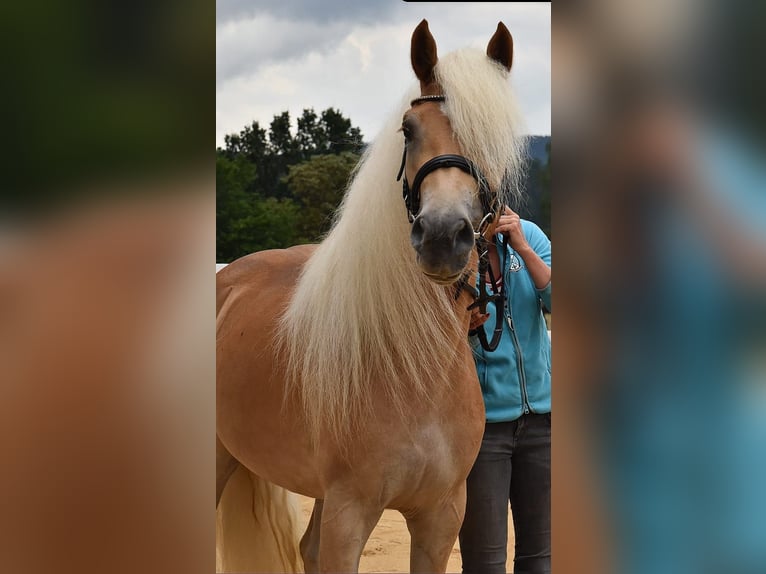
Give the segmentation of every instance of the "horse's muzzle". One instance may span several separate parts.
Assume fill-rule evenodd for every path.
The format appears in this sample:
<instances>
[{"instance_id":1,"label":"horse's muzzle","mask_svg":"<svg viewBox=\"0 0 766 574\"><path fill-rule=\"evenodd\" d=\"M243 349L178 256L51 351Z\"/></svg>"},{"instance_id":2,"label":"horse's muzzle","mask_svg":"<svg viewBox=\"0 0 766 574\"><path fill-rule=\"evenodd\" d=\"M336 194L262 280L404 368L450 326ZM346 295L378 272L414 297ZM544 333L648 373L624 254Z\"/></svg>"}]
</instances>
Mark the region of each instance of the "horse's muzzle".
<instances>
[{"instance_id":1,"label":"horse's muzzle","mask_svg":"<svg viewBox=\"0 0 766 574\"><path fill-rule=\"evenodd\" d=\"M460 275L467 264L474 242L473 228L469 219L461 216L427 213L421 213L413 222L411 233L411 243L418 255L418 262L424 273L430 278L440 283L454 282Z\"/></svg>"}]
</instances>

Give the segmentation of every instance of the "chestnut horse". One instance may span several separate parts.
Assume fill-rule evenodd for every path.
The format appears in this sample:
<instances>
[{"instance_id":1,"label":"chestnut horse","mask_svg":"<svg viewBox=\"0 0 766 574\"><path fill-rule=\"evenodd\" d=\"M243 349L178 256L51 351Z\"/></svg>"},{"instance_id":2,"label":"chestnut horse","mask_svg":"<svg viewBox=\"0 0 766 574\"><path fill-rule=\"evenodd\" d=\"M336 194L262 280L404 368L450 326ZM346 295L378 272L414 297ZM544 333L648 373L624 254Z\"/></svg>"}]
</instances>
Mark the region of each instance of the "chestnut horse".
<instances>
[{"instance_id":1,"label":"chestnut horse","mask_svg":"<svg viewBox=\"0 0 766 574\"><path fill-rule=\"evenodd\" d=\"M328 236L318 245L260 252L235 261L217 274L217 503L228 480L237 469L316 500L311 520L299 546L306 571L357 572L362 549L385 508L401 511L411 534L411 572L444 572L463 519L466 478L478 452L485 420L482 398L467 337L472 289L458 289L461 282L473 283L477 270L476 236L492 226L501 205L515 199L523 147L518 109L507 81L513 54L511 33L500 22L485 51L465 48L440 58L425 19L411 35L411 64L418 81L361 159ZM229 554L236 551L229 540L222 540Z\"/></svg>"}]
</instances>

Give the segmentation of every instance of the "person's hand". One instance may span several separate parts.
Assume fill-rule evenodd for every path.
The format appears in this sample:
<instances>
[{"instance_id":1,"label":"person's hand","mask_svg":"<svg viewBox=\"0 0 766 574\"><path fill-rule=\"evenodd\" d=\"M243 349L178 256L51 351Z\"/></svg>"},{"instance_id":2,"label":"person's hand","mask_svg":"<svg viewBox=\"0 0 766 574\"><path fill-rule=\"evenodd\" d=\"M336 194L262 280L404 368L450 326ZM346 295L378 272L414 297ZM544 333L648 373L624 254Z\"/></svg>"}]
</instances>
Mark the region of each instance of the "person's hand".
<instances>
[{"instance_id":1,"label":"person's hand","mask_svg":"<svg viewBox=\"0 0 766 574\"><path fill-rule=\"evenodd\" d=\"M508 206L504 206L504 212L500 217L498 223L495 228L495 233L501 233L508 237L510 246L517 252L522 251L528 247L528 244L522 229L519 215L513 211Z\"/></svg>"},{"instance_id":2,"label":"person's hand","mask_svg":"<svg viewBox=\"0 0 766 574\"><path fill-rule=\"evenodd\" d=\"M489 314L481 314L481 313L478 307L474 307L471 311L470 325L468 329L473 330L484 324L489 318Z\"/></svg>"}]
</instances>

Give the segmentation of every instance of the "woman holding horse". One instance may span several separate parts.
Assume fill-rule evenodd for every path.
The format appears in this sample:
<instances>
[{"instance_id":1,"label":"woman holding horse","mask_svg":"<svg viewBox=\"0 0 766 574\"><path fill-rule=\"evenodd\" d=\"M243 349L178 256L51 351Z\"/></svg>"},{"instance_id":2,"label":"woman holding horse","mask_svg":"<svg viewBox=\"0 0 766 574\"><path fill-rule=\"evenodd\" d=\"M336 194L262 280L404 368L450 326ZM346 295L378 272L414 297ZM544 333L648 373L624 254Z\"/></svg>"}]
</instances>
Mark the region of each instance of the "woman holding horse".
<instances>
[{"instance_id":1,"label":"woman holding horse","mask_svg":"<svg viewBox=\"0 0 766 574\"><path fill-rule=\"evenodd\" d=\"M481 314L477 307L473 309L470 338L486 411L486 423L480 452L467 480L467 501L465 518L460 534L460 544L464 573L480 572L485 573L506 572L507 512L509 501L512 509L515 534L514 573L550 573L550 446L551 400L550 341L542 311L551 309L551 250L549 238L531 221L524 220L506 206L488 246L489 264L487 275L481 279L480 289L496 289L505 294L503 307L498 311L494 302L487 303L487 314ZM498 312L503 314L502 333L494 351L486 351L476 334L487 320L493 326Z\"/></svg>"}]
</instances>

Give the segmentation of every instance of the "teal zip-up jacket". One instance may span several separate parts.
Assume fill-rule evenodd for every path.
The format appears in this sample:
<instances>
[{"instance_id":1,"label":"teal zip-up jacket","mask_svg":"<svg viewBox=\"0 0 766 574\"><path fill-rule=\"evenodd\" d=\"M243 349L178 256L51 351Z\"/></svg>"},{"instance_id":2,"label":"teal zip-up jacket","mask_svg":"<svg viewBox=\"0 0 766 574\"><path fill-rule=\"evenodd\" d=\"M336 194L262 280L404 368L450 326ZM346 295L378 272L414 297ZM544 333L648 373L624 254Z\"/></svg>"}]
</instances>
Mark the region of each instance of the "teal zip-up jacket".
<instances>
[{"instance_id":1,"label":"teal zip-up jacket","mask_svg":"<svg viewBox=\"0 0 766 574\"><path fill-rule=\"evenodd\" d=\"M476 336L469 336L486 409L486 421L491 422L513 421L528 412L548 414L551 410L551 344L543 314L543 308L551 312L551 283L541 290L536 288L522 258L509 246L506 261L504 261L502 235L498 234L495 239L501 264L505 263L504 276L506 299L504 310L503 332L497 349L492 352L484 351ZM530 247L550 266L551 262L551 243L542 230L533 222L522 219L521 226ZM483 326L489 339L494 328L496 309L494 303L489 303L486 308L490 316ZM486 287L479 283L479 289Z\"/></svg>"}]
</instances>

